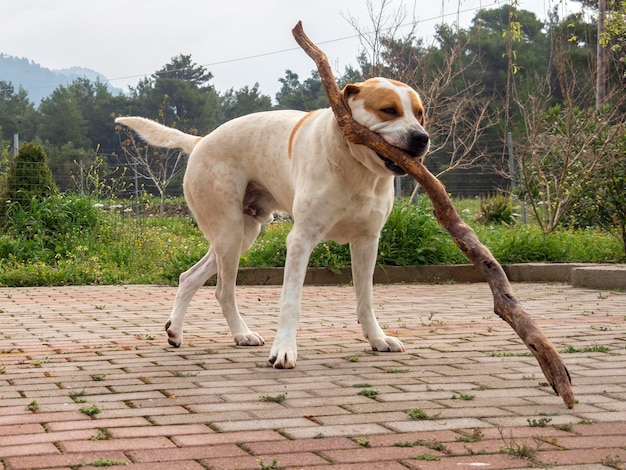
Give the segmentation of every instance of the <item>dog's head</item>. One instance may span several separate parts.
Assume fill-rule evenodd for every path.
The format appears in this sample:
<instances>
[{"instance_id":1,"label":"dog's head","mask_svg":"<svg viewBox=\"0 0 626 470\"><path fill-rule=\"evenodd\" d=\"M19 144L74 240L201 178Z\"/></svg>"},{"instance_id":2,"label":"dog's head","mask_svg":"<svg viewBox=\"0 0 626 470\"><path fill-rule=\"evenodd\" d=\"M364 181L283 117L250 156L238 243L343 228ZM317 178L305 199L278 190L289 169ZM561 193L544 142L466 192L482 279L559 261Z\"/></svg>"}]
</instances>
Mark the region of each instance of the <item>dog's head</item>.
<instances>
[{"instance_id":1,"label":"dog's head","mask_svg":"<svg viewBox=\"0 0 626 470\"><path fill-rule=\"evenodd\" d=\"M381 78L372 78L360 83L347 85L343 90L343 98L350 110L355 121L372 131L377 133L390 144L401 149L413 157L422 157L428 152L430 144L429 137L423 126L425 121L423 104L418 93L407 85L398 81ZM377 154L380 160L380 164L388 171L396 175L401 175L405 174L404 170L390 160Z\"/></svg>"}]
</instances>

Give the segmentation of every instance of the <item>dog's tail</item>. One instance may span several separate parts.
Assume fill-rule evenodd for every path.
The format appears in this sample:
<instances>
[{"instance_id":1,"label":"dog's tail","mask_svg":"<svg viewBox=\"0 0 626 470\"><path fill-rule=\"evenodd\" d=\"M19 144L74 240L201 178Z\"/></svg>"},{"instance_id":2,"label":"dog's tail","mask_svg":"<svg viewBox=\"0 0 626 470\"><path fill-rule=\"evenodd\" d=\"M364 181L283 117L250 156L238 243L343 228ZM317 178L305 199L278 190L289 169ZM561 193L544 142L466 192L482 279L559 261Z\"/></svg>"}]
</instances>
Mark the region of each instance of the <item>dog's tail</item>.
<instances>
[{"instance_id":1,"label":"dog's tail","mask_svg":"<svg viewBox=\"0 0 626 470\"><path fill-rule=\"evenodd\" d=\"M168 148L179 148L188 154L191 153L196 144L201 140L201 137L190 135L173 128L168 127L146 118L130 116L131 117L119 117L115 119L116 123L121 124L130 128L137 132L141 138L151 145Z\"/></svg>"}]
</instances>

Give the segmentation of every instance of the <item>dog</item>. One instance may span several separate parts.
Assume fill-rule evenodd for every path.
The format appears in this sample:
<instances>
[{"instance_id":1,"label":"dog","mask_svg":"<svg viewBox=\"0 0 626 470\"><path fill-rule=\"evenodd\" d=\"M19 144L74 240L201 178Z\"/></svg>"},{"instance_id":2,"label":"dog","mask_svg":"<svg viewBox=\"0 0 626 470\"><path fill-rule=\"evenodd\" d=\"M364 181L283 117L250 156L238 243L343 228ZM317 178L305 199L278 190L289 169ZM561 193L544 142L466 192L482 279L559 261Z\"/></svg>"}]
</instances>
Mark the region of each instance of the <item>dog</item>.
<instances>
[{"instance_id":1,"label":"dog","mask_svg":"<svg viewBox=\"0 0 626 470\"><path fill-rule=\"evenodd\" d=\"M333 240L340 244L349 243L357 305L357 318L372 349L376 351L404 352L404 346L398 339L386 335L378 323L373 310L373 277L380 234L394 203L394 177L405 173L399 166L365 146L350 143L344 136L331 108L309 112L282 110L254 113L227 122L203 138L187 134L141 117L118 117L116 122L132 129L151 145L169 148L179 148L190 154L183 184L186 201L199 226L210 243L209 251L197 264L181 274L172 312L165 326L169 344L179 348L183 339L183 318L193 295L212 276L217 274L216 295L237 346L261 346L265 339L249 329L238 311L235 295L235 287L240 255L252 245L262 225L273 221L273 213L286 212L293 218L293 226L286 240L287 251L277 331L268 359L275 368L295 368L297 358L296 336L304 280L311 251L320 241ZM418 93L406 84L383 78L372 78L362 82L345 86L341 95L355 121L381 136L385 141L416 158L423 157L429 151L430 139L424 128L425 116L424 105Z\"/></svg>"}]
</instances>

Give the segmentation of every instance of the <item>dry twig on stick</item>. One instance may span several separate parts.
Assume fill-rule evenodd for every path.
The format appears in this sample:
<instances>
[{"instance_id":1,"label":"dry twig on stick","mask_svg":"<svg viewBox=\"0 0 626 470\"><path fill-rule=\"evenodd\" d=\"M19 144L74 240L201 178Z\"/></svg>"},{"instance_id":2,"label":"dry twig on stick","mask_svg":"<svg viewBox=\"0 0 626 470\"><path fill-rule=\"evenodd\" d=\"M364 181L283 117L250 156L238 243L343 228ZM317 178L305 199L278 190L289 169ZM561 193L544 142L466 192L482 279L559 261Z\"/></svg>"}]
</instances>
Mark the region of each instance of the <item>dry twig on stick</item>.
<instances>
[{"instance_id":1,"label":"dry twig on stick","mask_svg":"<svg viewBox=\"0 0 626 470\"><path fill-rule=\"evenodd\" d=\"M473 230L461 219L451 202L442 183L417 160L410 157L403 151L390 145L378 135L354 121L343 100L325 55L304 33L301 22L293 29L293 34L297 42L316 64L339 126L348 140L353 143L367 146L400 166L424 188L432 202L437 220L448 231L459 248L484 276L490 287L494 298L494 312L509 324L536 358L546 378L557 394L561 396L567 407L572 408L575 402L569 374L557 350L514 296L509 282L503 269L487 248L481 244Z\"/></svg>"}]
</instances>

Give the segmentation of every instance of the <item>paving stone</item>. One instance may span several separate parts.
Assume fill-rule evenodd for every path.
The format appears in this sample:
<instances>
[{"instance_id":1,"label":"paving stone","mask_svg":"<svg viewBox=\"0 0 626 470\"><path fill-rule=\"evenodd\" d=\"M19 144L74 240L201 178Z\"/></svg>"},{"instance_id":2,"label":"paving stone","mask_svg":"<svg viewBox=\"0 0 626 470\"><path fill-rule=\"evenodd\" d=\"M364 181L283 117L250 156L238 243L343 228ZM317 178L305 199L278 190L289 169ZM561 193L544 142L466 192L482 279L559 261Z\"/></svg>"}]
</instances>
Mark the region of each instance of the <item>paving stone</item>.
<instances>
[{"instance_id":1,"label":"paving stone","mask_svg":"<svg viewBox=\"0 0 626 470\"><path fill-rule=\"evenodd\" d=\"M57 454L58 450L53 443L31 443L33 444L0 445L0 459L4 459L8 457L27 455L50 454Z\"/></svg>"},{"instance_id":2,"label":"paving stone","mask_svg":"<svg viewBox=\"0 0 626 470\"><path fill-rule=\"evenodd\" d=\"M62 441L58 446L66 453L79 452L110 451L115 450L121 450L125 451L139 449L156 449L174 447L176 446L168 439L160 436L155 437L144 437L136 438L114 439L71 441Z\"/></svg>"},{"instance_id":3,"label":"paving stone","mask_svg":"<svg viewBox=\"0 0 626 470\"><path fill-rule=\"evenodd\" d=\"M26 446L38 443L50 442L51 443L68 440L75 440L90 439L94 434L92 430L73 430L71 431L32 433L7 435L3 436L1 442L1 446Z\"/></svg>"},{"instance_id":4,"label":"paving stone","mask_svg":"<svg viewBox=\"0 0 626 470\"><path fill-rule=\"evenodd\" d=\"M121 452L100 452L96 453L82 452L77 453L50 455L29 455L21 457L12 457L5 459L7 465L7 469L14 470L26 470L44 468L60 468L81 467L99 461L107 460L117 462L125 462L130 463L129 459Z\"/></svg>"},{"instance_id":5,"label":"paving stone","mask_svg":"<svg viewBox=\"0 0 626 470\"><path fill-rule=\"evenodd\" d=\"M107 428L110 437L116 439L152 436L165 436L170 437L214 433L208 426L199 424L191 424L187 425L155 426L146 426Z\"/></svg>"},{"instance_id":6,"label":"paving stone","mask_svg":"<svg viewBox=\"0 0 626 470\"><path fill-rule=\"evenodd\" d=\"M217 445L197 447L186 447L182 448L174 447L149 449L129 450L125 452L133 462L175 462L182 459L187 459L196 460L208 458L212 458L235 457L239 458L246 457L248 454L236 445L230 444Z\"/></svg>"},{"instance_id":7,"label":"paving stone","mask_svg":"<svg viewBox=\"0 0 626 470\"><path fill-rule=\"evenodd\" d=\"M223 433L201 434L174 436L170 439L180 447L191 446L210 446L218 444L245 444L246 447L254 446L258 442L266 442L270 445L274 445L279 446L287 440L284 436L273 430L263 430L259 431L248 431L232 433ZM297 441L288 441L291 442L299 442Z\"/></svg>"}]
</instances>

